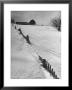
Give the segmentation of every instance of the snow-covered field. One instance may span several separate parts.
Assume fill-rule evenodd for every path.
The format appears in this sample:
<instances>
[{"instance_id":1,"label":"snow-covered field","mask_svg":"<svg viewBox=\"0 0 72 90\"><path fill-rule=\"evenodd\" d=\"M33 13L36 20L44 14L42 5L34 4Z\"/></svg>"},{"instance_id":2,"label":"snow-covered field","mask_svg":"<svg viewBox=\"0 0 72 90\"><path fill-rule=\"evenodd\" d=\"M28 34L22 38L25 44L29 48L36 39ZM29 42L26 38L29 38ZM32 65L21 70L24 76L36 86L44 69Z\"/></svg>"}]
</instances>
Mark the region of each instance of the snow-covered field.
<instances>
[{"instance_id":1,"label":"snow-covered field","mask_svg":"<svg viewBox=\"0 0 72 90\"><path fill-rule=\"evenodd\" d=\"M38 55L39 55L43 58L47 60L48 60L48 61L51 65L58 77L61 78L61 32L58 32L54 27L48 26L39 26L27 25L13 25L11 28L11 78L14 79L14 78L17 79L39 79L52 78L49 73L44 70L40 65L38 61ZM25 36L28 35L29 35L30 40L32 44L33 45L29 45L26 41L19 33L20 32L16 30L20 28L21 28L22 31ZM18 27L17 28L17 29L14 28L14 26Z\"/></svg>"}]
</instances>

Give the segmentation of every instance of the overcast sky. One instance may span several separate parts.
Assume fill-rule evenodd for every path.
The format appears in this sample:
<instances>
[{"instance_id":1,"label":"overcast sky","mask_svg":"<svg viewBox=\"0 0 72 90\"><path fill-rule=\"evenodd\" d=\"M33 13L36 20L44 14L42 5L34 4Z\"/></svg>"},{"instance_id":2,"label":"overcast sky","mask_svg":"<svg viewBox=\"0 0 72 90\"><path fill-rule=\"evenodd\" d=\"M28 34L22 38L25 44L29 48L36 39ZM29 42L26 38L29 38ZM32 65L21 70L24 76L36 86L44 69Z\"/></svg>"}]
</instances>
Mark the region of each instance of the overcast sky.
<instances>
[{"instance_id":1,"label":"overcast sky","mask_svg":"<svg viewBox=\"0 0 72 90\"><path fill-rule=\"evenodd\" d=\"M61 12L59 11L12 11L11 13L11 17L14 18L15 21L18 22L28 22L32 19L34 19L38 25L49 25L51 20L53 19L51 18L60 17L61 16Z\"/></svg>"}]
</instances>

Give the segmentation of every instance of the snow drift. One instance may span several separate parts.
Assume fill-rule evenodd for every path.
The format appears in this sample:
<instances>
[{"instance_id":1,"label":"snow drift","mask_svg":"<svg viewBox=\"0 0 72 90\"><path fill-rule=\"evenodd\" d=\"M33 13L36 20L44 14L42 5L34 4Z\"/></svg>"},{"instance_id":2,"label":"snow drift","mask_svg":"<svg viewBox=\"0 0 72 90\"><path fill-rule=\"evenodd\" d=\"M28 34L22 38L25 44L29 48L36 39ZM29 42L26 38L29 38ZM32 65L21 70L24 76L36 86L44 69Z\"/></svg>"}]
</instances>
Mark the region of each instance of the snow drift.
<instances>
[{"instance_id":1,"label":"snow drift","mask_svg":"<svg viewBox=\"0 0 72 90\"><path fill-rule=\"evenodd\" d=\"M11 78L15 78L17 79L19 78L24 79L22 78L27 79L38 78L38 79L42 78L40 79L47 78L53 78L42 68L41 68L39 63L38 62L38 55L42 56L41 57L46 59L51 65L55 71L59 78L61 78L61 32L58 32L54 27L48 26L38 26L34 25L33 27L33 25L14 25L16 24L12 25L11 30ZM30 47L29 43L28 45L25 39L21 36L17 30L19 28L20 28L25 36L28 35L29 35L30 40L32 44ZM16 26L16 30L15 27L15 26Z\"/></svg>"}]
</instances>

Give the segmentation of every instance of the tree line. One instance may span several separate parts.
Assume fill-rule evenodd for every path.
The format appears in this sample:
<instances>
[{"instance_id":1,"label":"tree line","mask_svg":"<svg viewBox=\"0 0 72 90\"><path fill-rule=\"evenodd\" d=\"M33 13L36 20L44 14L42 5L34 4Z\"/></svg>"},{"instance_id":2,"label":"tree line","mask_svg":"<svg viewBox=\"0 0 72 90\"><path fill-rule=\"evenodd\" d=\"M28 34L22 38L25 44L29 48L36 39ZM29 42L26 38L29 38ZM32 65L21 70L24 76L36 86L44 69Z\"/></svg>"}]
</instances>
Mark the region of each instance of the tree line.
<instances>
[{"instance_id":1,"label":"tree line","mask_svg":"<svg viewBox=\"0 0 72 90\"><path fill-rule=\"evenodd\" d=\"M59 18L55 18L51 20L51 25L54 27L59 31L61 31L61 19ZM33 19L28 22L15 22L15 20L13 19L11 19L11 23L13 24L17 23L15 24L24 25L36 25L36 21Z\"/></svg>"}]
</instances>

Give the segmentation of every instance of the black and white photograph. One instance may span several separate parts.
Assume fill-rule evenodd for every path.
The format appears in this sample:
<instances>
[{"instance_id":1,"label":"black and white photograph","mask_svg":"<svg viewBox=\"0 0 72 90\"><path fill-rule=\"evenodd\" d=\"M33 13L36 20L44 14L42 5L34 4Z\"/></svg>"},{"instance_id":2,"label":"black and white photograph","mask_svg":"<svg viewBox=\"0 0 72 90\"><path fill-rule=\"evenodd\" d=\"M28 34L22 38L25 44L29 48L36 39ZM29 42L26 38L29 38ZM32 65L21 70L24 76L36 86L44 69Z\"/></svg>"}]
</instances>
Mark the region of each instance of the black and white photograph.
<instances>
[{"instance_id":1,"label":"black and white photograph","mask_svg":"<svg viewBox=\"0 0 72 90\"><path fill-rule=\"evenodd\" d=\"M10 75L11 79L61 79L61 11L11 11L11 73Z\"/></svg>"},{"instance_id":2,"label":"black and white photograph","mask_svg":"<svg viewBox=\"0 0 72 90\"><path fill-rule=\"evenodd\" d=\"M68 19L68 11L69 7L68 4L5 4L4 7L4 86L59 86L68 85L68 27L69 22Z\"/></svg>"}]
</instances>

